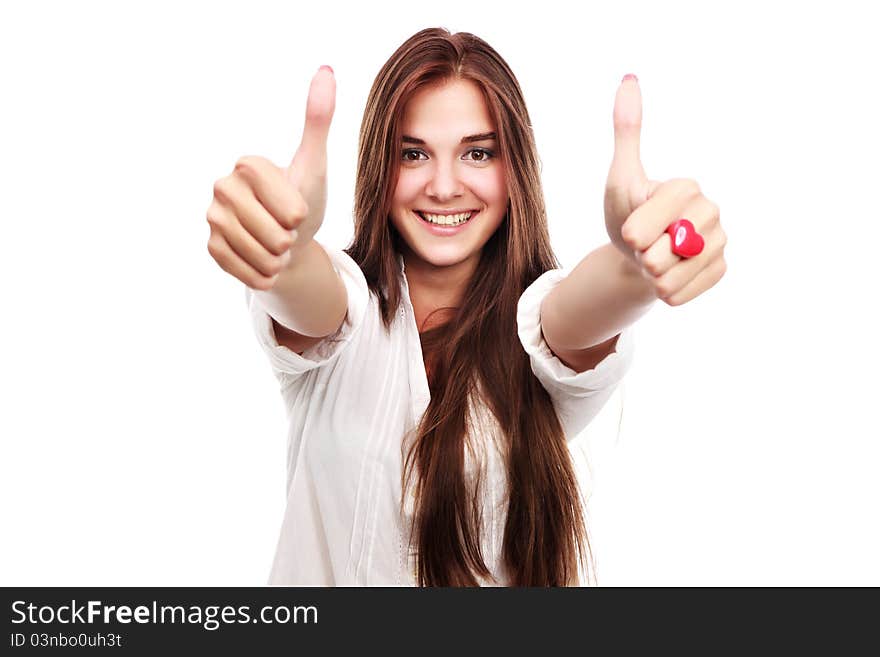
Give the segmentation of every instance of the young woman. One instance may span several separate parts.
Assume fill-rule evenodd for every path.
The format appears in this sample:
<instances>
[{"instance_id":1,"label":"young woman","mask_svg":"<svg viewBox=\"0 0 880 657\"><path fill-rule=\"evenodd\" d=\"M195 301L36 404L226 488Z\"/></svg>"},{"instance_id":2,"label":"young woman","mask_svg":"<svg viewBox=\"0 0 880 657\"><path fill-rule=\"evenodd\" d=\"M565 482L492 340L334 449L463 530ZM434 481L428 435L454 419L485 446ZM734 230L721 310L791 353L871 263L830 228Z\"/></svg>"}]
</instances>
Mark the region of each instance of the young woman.
<instances>
[{"instance_id":1,"label":"young woman","mask_svg":"<svg viewBox=\"0 0 880 657\"><path fill-rule=\"evenodd\" d=\"M590 253L574 268L561 270L550 246L535 143L525 102L515 76L497 52L474 35L427 28L407 40L382 67L369 94L360 134L353 243L343 251L314 241L326 206L326 140L335 105L335 78L328 66L318 71L311 84L302 141L289 167L283 169L260 157L242 157L231 174L215 183L208 250L221 267L243 282L257 337L279 382L289 419L288 503L269 583L307 585L571 585L590 581L591 561L583 504L568 445L599 412L625 374L632 357L631 325L659 297L671 305L684 303L714 285L725 271L718 207L702 195L694 180L648 181L638 159L641 101L637 80L624 78L615 103L615 152L607 183L605 214L610 243ZM684 257L679 238L699 240L705 238L703 251ZM586 221L591 210L577 208Z\"/></svg>"}]
</instances>

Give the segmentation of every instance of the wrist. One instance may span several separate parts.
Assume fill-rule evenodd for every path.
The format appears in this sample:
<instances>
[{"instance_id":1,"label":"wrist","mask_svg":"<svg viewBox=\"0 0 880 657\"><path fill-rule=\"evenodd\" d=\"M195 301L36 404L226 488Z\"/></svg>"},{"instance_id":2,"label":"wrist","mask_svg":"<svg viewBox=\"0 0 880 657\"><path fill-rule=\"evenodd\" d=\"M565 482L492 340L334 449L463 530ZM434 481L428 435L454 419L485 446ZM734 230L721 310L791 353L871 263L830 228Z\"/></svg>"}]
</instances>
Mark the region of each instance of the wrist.
<instances>
[{"instance_id":1,"label":"wrist","mask_svg":"<svg viewBox=\"0 0 880 657\"><path fill-rule=\"evenodd\" d=\"M623 268L627 270L640 271L641 269L641 265L633 249L619 239L611 238L610 242L613 246L616 253L620 256Z\"/></svg>"},{"instance_id":2,"label":"wrist","mask_svg":"<svg viewBox=\"0 0 880 657\"><path fill-rule=\"evenodd\" d=\"M628 246L624 246L626 253L616 245L614 251L618 257L619 271L622 278L629 281L627 288L633 292L635 296L646 302L652 301L657 299L653 276L645 270L635 253Z\"/></svg>"},{"instance_id":3,"label":"wrist","mask_svg":"<svg viewBox=\"0 0 880 657\"><path fill-rule=\"evenodd\" d=\"M298 265L302 263L306 254L313 248L314 241L312 237L298 235L293 244L289 247L288 251L290 258L287 264L282 269L282 273L292 269L296 269Z\"/></svg>"}]
</instances>

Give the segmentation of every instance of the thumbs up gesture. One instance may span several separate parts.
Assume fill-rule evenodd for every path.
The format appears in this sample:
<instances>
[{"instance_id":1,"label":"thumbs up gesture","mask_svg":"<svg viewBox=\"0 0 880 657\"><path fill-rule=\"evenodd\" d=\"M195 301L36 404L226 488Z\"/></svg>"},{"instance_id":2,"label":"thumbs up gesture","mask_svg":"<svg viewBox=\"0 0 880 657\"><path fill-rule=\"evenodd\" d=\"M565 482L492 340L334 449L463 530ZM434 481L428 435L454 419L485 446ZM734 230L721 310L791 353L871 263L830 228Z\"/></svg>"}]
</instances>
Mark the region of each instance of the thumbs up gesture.
<instances>
[{"instance_id":1,"label":"thumbs up gesture","mask_svg":"<svg viewBox=\"0 0 880 657\"><path fill-rule=\"evenodd\" d=\"M268 290L272 288L281 272L295 263L300 250L309 243L323 222L327 195L327 138L335 107L336 79L330 67L322 67L312 79L307 100L305 123L300 144L289 165L282 168L259 156L246 156L239 159L232 173L215 182L213 200L206 216L211 229L208 250L220 267L253 289Z\"/></svg>"},{"instance_id":2,"label":"thumbs up gesture","mask_svg":"<svg viewBox=\"0 0 880 657\"><path fill-rule=\"evenodd\" d=\"M642 118L642 101L640 87L634 75L624 76L617 92L613 112L614 134L614 153L606 184L604 203L606 228L611 241L642 273L653 286L656 296L672 307L686 303L715 285L727 271L723 253L727 239L720 223L720 208L703 195L698 184L692 179L672 179L665 182L650 180L645 173L640 157L640 137ZM666 231L670 225L682 218L688 219L704 241L702 251L692 257L682 257L673 252L673 237Z\"/></svg>"}]
</instances>

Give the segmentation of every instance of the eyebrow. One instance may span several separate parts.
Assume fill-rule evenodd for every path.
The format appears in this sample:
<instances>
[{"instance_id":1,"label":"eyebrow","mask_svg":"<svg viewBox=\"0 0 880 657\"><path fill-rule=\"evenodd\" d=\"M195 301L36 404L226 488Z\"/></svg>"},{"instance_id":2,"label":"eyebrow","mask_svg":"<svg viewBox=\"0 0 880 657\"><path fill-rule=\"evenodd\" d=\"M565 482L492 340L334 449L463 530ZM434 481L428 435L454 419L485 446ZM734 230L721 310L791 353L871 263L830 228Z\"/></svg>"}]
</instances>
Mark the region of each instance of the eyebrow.
<instances>
[{"instance_id":1,"label":"eyebrow","mask_svg":"<svg viewBox=\"0 0 880 657\"><path fill-rule=\"evenodd\" d=\"M461 144L496 139L497 137L495 132L486 132L462 137ZM403 143L408 143L420 145L425 145L426 142L420 138L404 135L402 138Z\"/></svg>"}]
</instances>

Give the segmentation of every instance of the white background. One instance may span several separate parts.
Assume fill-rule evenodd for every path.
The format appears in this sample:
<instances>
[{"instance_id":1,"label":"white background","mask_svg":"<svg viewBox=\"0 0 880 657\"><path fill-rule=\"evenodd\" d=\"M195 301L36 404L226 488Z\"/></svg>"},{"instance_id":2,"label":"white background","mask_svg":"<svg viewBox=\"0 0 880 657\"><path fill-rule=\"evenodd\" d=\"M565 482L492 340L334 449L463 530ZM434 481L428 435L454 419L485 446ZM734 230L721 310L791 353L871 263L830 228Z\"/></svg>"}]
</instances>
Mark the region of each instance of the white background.
<instances>
[{"instance_id":1,"label":"white background","mask_svg":"<svg viewBox=\"0 0 880 657\"><path fill-rule=\"evenodd\" d=\"M330 201L318 240L344 248L350 239L358 131L367 93L380 66L405 39L426 26L473 32L491 43L513 68L525 94L538 142L553 245L565 266L606 242L601 199L613 147L611 109L622 74L637 73L644 99L642 158L649 178L693 177L722 210L728 273L715 288L683 307L658 304L637 323L636 361L622 388L623 422L596 422L607 448L599 460L592 526L604 585L880 585L877 378L878 128L876 25L858 2L831 10L807 3L597 3L573 16L575 3L469 2L419 3L18 3L0 10L0 176L2 319L0 442L0 585L261 585L267 579L284 506L285 416L277 386L248 321L242 284L223 272L208 254L206 214L214 183L244 154L259 154L286 165L299 141L309 80L321 64L331 64L337 76L337 106L329 141Z\"/></svg>"}]
</instances>

